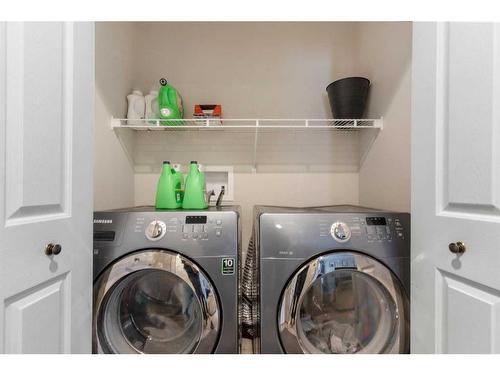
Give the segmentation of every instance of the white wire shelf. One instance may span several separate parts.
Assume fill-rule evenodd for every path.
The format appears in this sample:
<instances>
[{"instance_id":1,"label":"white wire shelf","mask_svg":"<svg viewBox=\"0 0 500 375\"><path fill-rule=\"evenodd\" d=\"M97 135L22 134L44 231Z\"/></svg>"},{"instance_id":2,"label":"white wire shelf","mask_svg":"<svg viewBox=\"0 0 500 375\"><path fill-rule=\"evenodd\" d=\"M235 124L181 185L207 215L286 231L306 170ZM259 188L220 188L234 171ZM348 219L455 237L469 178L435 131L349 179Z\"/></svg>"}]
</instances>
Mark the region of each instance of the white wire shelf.
<instances>
[{"instance_id":1,"label":"white wire shelf","mask_svg":"<svg viewBox=\"0 0 500 375\"><path fill-rule=\"evenodd\" d=\"M190 160L198 160L205 165L232 165L235 172L259 171L266 172L353 172L358 170L378 134L383 128L383 119L193 119L171 120L154 119L132 120L111 118L111 126L122 145L136 173L157 173L164 160L171 160L183 164L188 164Z\"/></svg>"},{"instance_id":2,"label":"white wire shelf","mask_svg":"<svg viewBox=\"0 0 500 375\"><path fill-rule=\"evenodd\" d=\"M147 119L133 120L112 118L110 126L114 129L130 129L138 131L144 130L149 131L174 131L197 130L214 130L219 131L228 130L239 131L237 130L249 131L260 129L280 130L295 129L353 130L364 129L383 129L383 119L177 119L173 120L155 119Z\"/></svg>"}]
</instances>

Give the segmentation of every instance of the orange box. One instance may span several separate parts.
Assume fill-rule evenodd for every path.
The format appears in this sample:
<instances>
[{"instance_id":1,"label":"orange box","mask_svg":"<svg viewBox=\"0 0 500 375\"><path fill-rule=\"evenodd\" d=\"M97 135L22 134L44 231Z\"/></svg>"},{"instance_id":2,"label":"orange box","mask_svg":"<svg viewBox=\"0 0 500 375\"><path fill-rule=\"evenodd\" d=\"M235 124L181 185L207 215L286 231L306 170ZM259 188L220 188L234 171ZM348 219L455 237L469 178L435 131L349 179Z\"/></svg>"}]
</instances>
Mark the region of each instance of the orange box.
<instances>
[{"instance_id":1,"label":"orange box","mask_svg":"<svg viewBox=\"0 0 500 375\"><path fill-rule=\"evenodd\" d=\"M194 107L194 111L193 116L196 117L215 117L219 118L222 117L222 106L219 104L196 104Z\"/></svg>"}]
</instances>

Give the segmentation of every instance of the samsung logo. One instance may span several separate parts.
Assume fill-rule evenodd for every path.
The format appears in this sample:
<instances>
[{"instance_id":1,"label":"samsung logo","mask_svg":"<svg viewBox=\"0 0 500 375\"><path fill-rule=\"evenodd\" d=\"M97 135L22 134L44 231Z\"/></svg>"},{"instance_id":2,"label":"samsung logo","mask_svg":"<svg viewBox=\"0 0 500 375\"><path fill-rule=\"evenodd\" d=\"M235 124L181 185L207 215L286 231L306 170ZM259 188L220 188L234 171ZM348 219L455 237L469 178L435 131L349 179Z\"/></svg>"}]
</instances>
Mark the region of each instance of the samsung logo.
<instances>
[{"instance_id":1,"label":"samsung logo","mask_svg":"<svg viewBox=\"0 0 500 375\"><path fill-rule=\"evenodd\" d=\"M282 250L278 251L278 254L281 255L291 256L295 253L293 251L287 250Z\"/></svg>"},{"instance_id":2,"label":"samsung logo","mask_svg":"<svg viewBox=\"0 0 500 375\"><path fill-rule=\"evenodd\" d=\"M112 219L94 219L93 222L95 224L112 224Z\"/></svg>"}]
</instances>

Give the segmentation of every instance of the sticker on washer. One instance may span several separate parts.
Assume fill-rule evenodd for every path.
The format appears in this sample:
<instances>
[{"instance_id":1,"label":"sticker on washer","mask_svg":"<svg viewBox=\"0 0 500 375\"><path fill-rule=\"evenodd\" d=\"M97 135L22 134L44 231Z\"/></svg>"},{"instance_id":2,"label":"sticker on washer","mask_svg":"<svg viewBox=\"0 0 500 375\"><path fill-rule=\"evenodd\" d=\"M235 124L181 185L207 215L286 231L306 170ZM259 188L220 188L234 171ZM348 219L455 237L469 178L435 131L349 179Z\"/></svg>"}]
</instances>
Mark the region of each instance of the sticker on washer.
<instances>
[{"instance_id":1,"label":"sticker on washer","mask_svg":"<svg viewBox=\"0 0 500 375\"><path fill-rule=\"evenodd\" d=\"M223 258L222 261L222 274L225 275L234 275L235 271L235 259L233 258Z\"/></svg>"}]
</instances>

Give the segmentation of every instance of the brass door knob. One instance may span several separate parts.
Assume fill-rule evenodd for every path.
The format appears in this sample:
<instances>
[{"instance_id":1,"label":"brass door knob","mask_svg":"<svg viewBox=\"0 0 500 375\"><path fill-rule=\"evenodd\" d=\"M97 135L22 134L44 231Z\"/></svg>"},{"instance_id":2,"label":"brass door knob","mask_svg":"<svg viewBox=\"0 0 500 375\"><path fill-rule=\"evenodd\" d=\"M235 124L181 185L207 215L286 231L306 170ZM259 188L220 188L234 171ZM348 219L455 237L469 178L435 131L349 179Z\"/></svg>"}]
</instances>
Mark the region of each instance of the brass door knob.
<instances>
[{"instance_id":1,"label":"brass door knob","mask_svg":"<svg viewBox=\"0 0 500 375\"><path fill-rule=\"evenodd\" d=\"M46 247L45 250L45 254L48 256L54 255L58 255L62 250L62 247L58 244L49 243Z\"/></svg>"},{"instance_id":2,"label":"brass door knob","mask_svg":"<svg viewBox=\"0 0 500 375\"><path fill-rule=\"evenodd\" d=\"M459 242L449 244L449 249L452 253L457 254L462 254L466 251L466 247L464 243L459 241Z\"/></svg>"}]
</instances>

